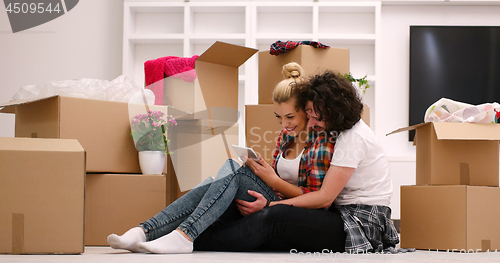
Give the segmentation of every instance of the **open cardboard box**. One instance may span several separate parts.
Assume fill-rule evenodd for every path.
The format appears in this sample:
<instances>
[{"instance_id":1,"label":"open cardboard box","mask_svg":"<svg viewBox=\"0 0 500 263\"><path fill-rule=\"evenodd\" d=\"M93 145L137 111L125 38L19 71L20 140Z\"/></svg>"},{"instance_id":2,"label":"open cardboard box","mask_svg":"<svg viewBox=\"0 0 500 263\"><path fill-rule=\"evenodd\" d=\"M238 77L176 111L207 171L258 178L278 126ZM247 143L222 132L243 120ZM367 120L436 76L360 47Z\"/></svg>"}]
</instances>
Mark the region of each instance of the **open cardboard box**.
<instances>
[{"instance_id":1,"label":"open cardboard box","mask_svg":"<svg viewBox=\"0 0 500 263\"><path fill-rule=\"evenodd\" d=\"M86 174L85 203L85 246L108 246L107 239L108 235L114 233L121 235L131 228L138 225L158 213L166 207L166 177L162 175L119 174Z\"/></svg>"},{"instance_id":2,"label":"open cardboard box","mask_svg":"<svg viewBox=\"0 0 500 263\"><path fill-rule=\"evenodd\" d=\"M222 42L216 42L196 59L195 69L197 78L192 82L185 82L181 79L169 77L164 79L164 103L168 103L174 107L192 113L192 114L178 119L178 125L169 131L169 136L174 153L170 156L180 188L181 192L191 189L208 177L215 176L219 169L228 158L236 158L236 154L232 151L231 144L238 144L238 132L239 126L237 122L239 118L238 107L238 68L247 60L256 53L256 49L249 48Z\"/></svg>"},{"instance_id":3,"label":"open cardboard box","mask_svg":"<svg viewBox=\"0 0 500 263\"><path fill-rule=\"evenodd\" d=\"M25 254L79 254L84 252L84 199L85 177L85 154L84 150L77 140L47 139L17 138L0 138L0 253Z\"/></svg>"},{"instance_id":4,"label":"open cardboard box","mask_svg":"<svg viewBox=\"0 0 500 263\"><path fill-rule=\"evenodd\" d=\"M498 222L500 214L500 187L466 186L452 185L454 186L401 186L401 247L406 248L459 251L463 249L468 252L489 251L500 249L500 228Z\"/></svg>"},{"instance_id":5,"label":"open cardboard box","mask_svg":"<svg viewBox=\"0 0 500 263\"><path fill-rule=\"evenodd\" d=\"M295 48L285 53L279 54L278 56L272 55L267 51L261 51L258 55L258 65L259 104L272 104L272 93L276 84L283 80L282 67L289 62L295 62L301 65L306 75L318 74L327 69L344 74L350 72L349 63L349 49L331 47L327 49L321 48L315 48L309 45L300 45Z\"/></svg>"},{"instance_id":6,"label":"open cardboard box","mask_svg":"<svg viewBox=\"0 0 500 263\"><path fill-rule=\"evenodd\" d=\"M414 142L416 145L416 185L464 185L487 186L499 186L499 153L500 125L494 124L433 122L431 123L424 123L396 130L387 135L415 129L416 133Z\"/></svg>"},{"instance_id":7,"label":"open cardboard box","mask_svg":"<svg viewBox=\"0 0 500 263\"><path fill-rule=\"evenodd\" d=\"M164 104L192 113L204 111L213 107L228 107L238 109L238 68L243 64L259 50L255 49L217 41L196 59L195 67L196 79L192 82L187 82L180 78L165 76L164 83Z\"/></svg>"}]
</instances>

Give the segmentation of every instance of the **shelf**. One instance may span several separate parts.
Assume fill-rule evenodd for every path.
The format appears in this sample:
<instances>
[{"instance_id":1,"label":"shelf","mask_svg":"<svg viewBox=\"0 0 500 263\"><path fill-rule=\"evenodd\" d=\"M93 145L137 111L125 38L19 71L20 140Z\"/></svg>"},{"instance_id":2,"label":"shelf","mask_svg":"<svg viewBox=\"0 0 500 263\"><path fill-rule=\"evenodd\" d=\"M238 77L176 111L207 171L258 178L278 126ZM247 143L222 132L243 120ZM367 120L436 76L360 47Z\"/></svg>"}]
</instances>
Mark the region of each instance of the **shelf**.
<instances>
[{"instance_id":1,"label":"shelf","mask_svg":"<svg viewBox=\"0 0 500 263\"><path fill-rule=\"evenodd\" d=\"M326 12L320 11L318 21L318 33L322 34L326 33L331 34L352 34L352 32L356 32L356 34L375 34L374 13L346 13Z\"/></svg>"},{"instance_id":2,"label":"shelf","mask_svg":"<svg viewBox=\"0 0 500 263\"><path fill-rule=\"evenodd\" d=\"M421 1L413 0L382 0L382 5L390 6L411 5L419 6L430 5L435 5L458 6L465 6L469 5L473 6L484 5L500 5L500 0L448 0L450 1L444 0L425 0Z\"/></svg>"},{"instance_id":3,"label":"shelf","mask_svg":"<svg viewBox=\"0 0 500 263\"><path fill-rule=\"evenodd\" d=\"M190 11L190 18L189 33L202 34L207 34L207 32L218 34L245 34L245 17L246 11L245 6L220 6L205 5L201 6L191 6Z\"/></svg>"},{"instance_id":4,"label":"shelf","mask_svg":"<svg viewBox=\"0 0 500 263\"><path fill-rule=\"evenodd\" d=\"M347 45L351 44L356 45L374 45L376 37L375 34L318 34L318 41L322 42L328 42L337 45Z\"/></svg>"},{"instance_id":5,"label":"shelf","mask_svg":"<svg viewBox=\"0 0 500 263\"><path fill-rule=\"evenodd\" d=\"M350 71L357 79L366 75L371 86L364 100L372 107L374 103L375 84L376 80L375 63L378 29L380 25L381 1L326 1L300 0L260 1L188 1L124 1L124 9L123 74L128 75L139 83L144 81L143 63L147 60L168 56L188 57L201 54L215 42L219 41L256 48L262 51L268 51L271 44L278 40L285 41L317 41L333 47L346 48L350 49ZM240 109L246 104L257 104L258 92L258 58L254 55L239 70L239 88L243 95L239 99Z\"/></svg>"},{"instance_id":6,"label":"shelf","mask_svg":"<svg viewBox=\"0 0 500 263\"><path fill-rule=\"evenodd\" d=\"M136 6L130 7L130 21L132 22L130 26L130 32L140 34L176 34L183 33L184 29L184 8L181 6L152 6L150 2L148 6Z\"/></svg>"},{"instance_id":7,"label":"shelf","mask_svg":"<svg viewBox=\"0 0 500 263\"><path fill-rule=\"evenodd\" d=\"M281 33L277 33L275 34L256 34L256 40L257 44L269 44L269 45L279 40L284 41L297 41L314 40L314 37L315 38L313 34L291 34Z\"/></svg>"},{"instance_id":8,"label":"shelf","mask_svg":"<svg viewBox=\"0 0 500 263\"><path fill-rule=\"evenodd\" d=\"M313 34L313 6L286 6L257 6L256 11L256 34L273 34L277 32L281 34Z\"/></svg>"},{"instance_id":9,"label":"shelf","mask_svg":"<svg viewBox=\"0 0 500 263\"><path fill-rule=\"evenodd\" d=\"M129 39L130 43L135 44L182 44L184 40L184 34L134 34L129 37Z\"/></svg>"},{"instance_id":10,"label":"shelf","mask_svg":"<svg viewBox=\"0 0 500 263\"><path fill-rule=\"evenodd\" d=\"M233 42L239 42L240 44L245 42L246 36L245 34L191 34L189 38L191 39L191 42L196 43L212 43L212 44L216 41L220 41L232 43Z\"/></svg>"}]
</instances>

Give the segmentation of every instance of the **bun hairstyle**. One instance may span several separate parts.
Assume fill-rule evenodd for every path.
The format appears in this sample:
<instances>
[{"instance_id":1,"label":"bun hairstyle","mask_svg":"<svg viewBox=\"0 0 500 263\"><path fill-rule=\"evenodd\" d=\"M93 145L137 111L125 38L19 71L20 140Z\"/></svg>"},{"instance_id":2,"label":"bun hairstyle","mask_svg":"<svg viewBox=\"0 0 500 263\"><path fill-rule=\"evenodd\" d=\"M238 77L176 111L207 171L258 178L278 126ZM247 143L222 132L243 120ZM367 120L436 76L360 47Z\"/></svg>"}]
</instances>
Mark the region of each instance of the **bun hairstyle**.
<instances>
[{"instance_id":1,"label":"bun hairstyle","mask_svg":"<svg viewBox=\"0 0 500 263\"><path fill-rule=\"evenodd\" d=\"M273 94L273 101L279 103L287 102L292 98L297 97L296 85L305 82L304 73L303 69L299 64L294 62L289 63L284 65L282 69L282 73L284 77L284 79L276 85Z\"/></svg>"}]
</instances>

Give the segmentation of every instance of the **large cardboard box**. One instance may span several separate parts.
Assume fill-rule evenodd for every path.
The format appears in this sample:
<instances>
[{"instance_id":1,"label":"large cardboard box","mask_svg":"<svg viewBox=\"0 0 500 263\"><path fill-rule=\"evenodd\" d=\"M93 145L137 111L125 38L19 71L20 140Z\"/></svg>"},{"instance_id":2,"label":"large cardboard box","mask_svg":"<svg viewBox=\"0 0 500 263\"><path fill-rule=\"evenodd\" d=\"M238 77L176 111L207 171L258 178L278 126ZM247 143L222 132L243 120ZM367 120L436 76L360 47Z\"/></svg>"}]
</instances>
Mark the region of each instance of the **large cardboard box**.
<instances>
[{"instance_id":1,"label":"large cardboard box","mask_svg":"<svg viewBox=\"0 0 500 263\"><path fill-rule=\"evenodd\" d=\"M215 176L219 169L228 158L235 158L236 154L232 151L231 144L238 144L239 115L238 108L238 68L258 50L221 42L216 42L201 55L197 58L195 66L196 78L193 82L186 82L179 78L168 77L164 79L164 103L194 114L179 119L178 124L169 134L173 151L171 158L180 192L184 192L196 186L208 177Z\"/></svg>"},{"instance_id":2,"label":"large cardboard box","mask_svg":"<svg viewBox=\"0 0 500 263\"><path fill-rule=\"evenodd\" d=\"M107 235L114 233L121 235L131 228L137 226L158 213L166 207L166 177L162 175L118 174L86 174L85 203L85 246L108 246L107 241Z\"/></svg>"},{"instance_id":3,"label":"large cardboard box","mask_svg":"<svg viewBox=\"0 0 500 263\"><path fill-rule=\"evenodd\" d=\"M165 105L170 105L174 107L191 113L195 113L206 110L210 111L211 107L226 107L238 109L238 68L259 50L217 41L196 59L195 67L196 79L192 82L186 82L182 78L166 77L164 80L164 101Z\"/></svg>"},{"instance_id":4,"label":"large cardboard box","mask_svg":"<svg viewBox=\"0 0 500 263\"><path fill-rule=\"evenodd\" d=\"M237 159L237 156L231 146L233 144L238 144L238 132L239 126L237 122L238 116L234 113L238 110L225 107L211 107L212 118L207 117L208 111L201 112L187 116L178 119L178 125L171 128L168 133L169 138L171 142L171 148L173 152L170 157L181 192L184 192L193 188L207 178L215 176L220 168L228 158Z\"/></svg>"},{"instance_id":5,"label":"large cardboard box","mask_svg":"<svg viewBox=\"0 0 500 263\"><path fill-rule=\"evenodd\" d=\"M494 124L462 123L449 123L435 122L421 124L399 129L389 134L416 129L416 134L414 142L416 145L416 185L464 185L487 186L499 186L499 153L500 125Z\"/></svg>"},{"instance_id":6,"label":"large cardboard box","mask_svg":"<svg viewBox=\"0 0 500 263\"><path fill-rule=\"evenodd\" d=\"M85 152L77 140L14 138L0 138L0 253L25 254L78 254L84 252L84 199L85 177Z\"/></svg>"},{"instance_id":7,"label":"large cardboard box","mask_svg":"<svg viewBox=\"0 0 500 263\"><path fill-rule=\"evenodd\" d=\"M498 220L500 213L500 188L496 187L462 186L401 186L401 247L423 249L453 250L458 251L463 250L483 251L500 249L500 227Z\"/></svg>"},{"instance_id":8,"label":"large cardboard box","mask_svg":"<svg viewBox=\"0 0 500 263\"><path fill-rule=\"evenodd\" d=\"M259 104L272 104L272 93L276 84L283 80L282 66L290 62L298 62L304 70L306 75L318 74L327 69L335 71L343 74L349 72L349 49L335 48L331 47L327 49L319 48L315 48L309 45L300 45L292 50L277 56L270 54L268 50L259 52L258 62L259 66L258 69L259 79L258 83L259 87Z\"/></svg>"},{"instance_id":9,"label":"large cardboard box","mask_svg":"<svg viewBox=\"0 0 500 263\"><path fill-rule=\"evenodd\" d=\"M278 122L275 116L273 104L269 104L265 105L245 105L245 124L246 146L254 149L255 152L270 164L272 163L273 159L272 155L276 147L276 142L282 128L282 127Z\"/></svg>"},{"instance_id":10,"label":"large cardboard box","mask_svg":"<svg viewBox=\"0 0 500 263\"><path fill-rule=\"evenodd\" d=\"M9 113L15 113L15 137L77 139L87 153L87 172L134 173L141 173L138 160L138 153L135 148L133 140L130 134L130 120L137 114L146 113L145 105L61 96L52 96L43 98L16 101L0 104L0 108L5 107L0 112ZM159 106L149 106L151 110L159 110L176 117L186 115L187 113L171 107Z\"/></svg>"}]
</instances>

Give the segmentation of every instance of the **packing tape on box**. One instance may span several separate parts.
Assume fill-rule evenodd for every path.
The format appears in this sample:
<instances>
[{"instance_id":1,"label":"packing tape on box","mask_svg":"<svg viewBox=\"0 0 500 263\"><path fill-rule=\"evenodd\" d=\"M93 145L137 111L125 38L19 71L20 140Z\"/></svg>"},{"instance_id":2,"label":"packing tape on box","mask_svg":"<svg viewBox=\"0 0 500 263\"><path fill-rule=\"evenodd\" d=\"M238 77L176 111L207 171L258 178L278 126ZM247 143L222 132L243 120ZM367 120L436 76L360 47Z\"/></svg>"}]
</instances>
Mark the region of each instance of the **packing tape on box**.
<instances>
[{"instance_id":1,"label":"packing tape on box","mask_svg":"<svg viewBox=\"0 0 500 263\"><path fill-rule=\"evenodd\" d=\"M460 185L470 185L470 173L469 164L467 163L460 163Z\"/></svg>"},{"instance_id":2,"label":"packing tape on box","mask_svg":"<svg viewBox=\"0 0 500 263\"><path fill-rule=\"evenodd\" d=\"M483 252L489 251L491 248L491 244L490 240L481 240L481 248Z\"/></svg>"},{"instance_id":3,"label":"packing tape on box","mask_svg":"<svg viewBox=\"0 0 500 263\"><path fill-rule=\"evenodd\" d=\"M25 250L24 247L24 214L17 213L13 213L12 216L12 254L23 254Z\"/></svg>"}]
</instances>

